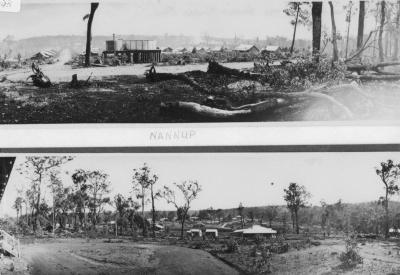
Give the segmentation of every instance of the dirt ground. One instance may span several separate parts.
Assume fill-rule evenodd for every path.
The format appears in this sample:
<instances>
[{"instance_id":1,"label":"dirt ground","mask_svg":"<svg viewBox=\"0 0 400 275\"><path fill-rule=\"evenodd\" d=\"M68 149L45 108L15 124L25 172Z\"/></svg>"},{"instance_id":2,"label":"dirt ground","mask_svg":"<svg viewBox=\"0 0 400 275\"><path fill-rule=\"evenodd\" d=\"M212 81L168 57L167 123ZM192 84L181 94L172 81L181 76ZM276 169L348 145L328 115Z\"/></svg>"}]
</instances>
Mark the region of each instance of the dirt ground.
<instances>
[{"instance_id":1,"label":"dirt ground","mask_svg":"<svg viewBox=\"0 0 400 275\"><path fill-rule=\"evenodd\" d=\"M59 239L55 240L37 240L33 243L22 245L22 258L28 263L30 274L166 274L164 275L172 274L238 274L236 270L228 266L205 251L173 246L168 246L153 244L140 244L127 241L119 243L109 243L102 240L68 239Z\"/></svg>"},{"instance_id":2,"label":"dirt ground","mask_svg":"<svg viewBox=\"0 0 400 275\"><path fill-rule=\"evenodd\" d=\"M208 90L207 94L195 89L182 81L172 80L157 82L150 82L144 78L145 71L149 69L148 64L136 64L132 66L78 68L74 69L60 62L50 65L42 65L42 70L50 78L54 85L49 88L38 88L25 80L32 72L26 69L0 72L0 80L6 75L6 80L0 82L0 124L61 123L156 123L189 122L222 122L208 118L198 117L183 113L163 112L160 108L161 103L181 101L188 101L203 104L210 95L227 100L234 107L265 100L268 96L268 90L258 82L217 75L205 74L208 64L191 64L183 66L156 66L157 72L179 73L188 72L189 76ZM397 120L400 115L399 105L400 101L400 82L384 83L372 83L361 86L362 93L343 89L329 90L329 95L342 104L346 105L355 114L350 120ZM225 119L224 122L243 121L249 122L264 121L340 121L349 119L342 109L323 98L305 98L291 99L288 105L260 114ZM80 88L70 88L69 83L73 74L77 74L79 80L84 81L92 74L90 85ZM231 68L242 69L251 68L253 63L224 63L223 65Z\"/></svg>"},{"instance_id":3,"label":"dirt ground","mask_svg":"<svg viewBox=\"0 0 400 275\"><path fill-rule=\"evenodd\" d=\"M341 263L338 257L340 253L344 251L345 246L344 241L340 240L331 239L323 241L320 246L313 246L309 248L297 251L296 250L283 254L277 254L272 257L271 263L273 274L322 274L326 275L343 274L400 274L400 257L399 253L400 249L400 245L392 242L375 241L367 242L363 245L359 244L359 252L364 262L355 268L349 270L341 267Z\"/></svg>"}]
</instances>

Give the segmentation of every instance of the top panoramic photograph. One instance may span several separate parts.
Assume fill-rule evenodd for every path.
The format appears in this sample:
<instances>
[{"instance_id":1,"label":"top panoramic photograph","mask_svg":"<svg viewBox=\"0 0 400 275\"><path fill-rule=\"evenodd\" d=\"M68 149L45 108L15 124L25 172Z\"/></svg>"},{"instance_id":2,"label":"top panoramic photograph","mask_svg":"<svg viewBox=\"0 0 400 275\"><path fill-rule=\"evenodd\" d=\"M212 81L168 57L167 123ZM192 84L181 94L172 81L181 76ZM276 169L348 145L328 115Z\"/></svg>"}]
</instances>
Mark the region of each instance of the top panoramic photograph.
<instances>
[{"instance_id":1,"label":"top panoramic photograph","mask_svg":"<svg viewBox=\"0 0 400 275\"><path fill-rule=\"evenodd\" d=\"M87 123L158 123L316 121L396 121L400 115L400 44L400 1L374 1L289 2L278 0L111 0L96 2L72 0L23 0L19 12L0 12L0 124Z\"/></svg>"}]
</instances>

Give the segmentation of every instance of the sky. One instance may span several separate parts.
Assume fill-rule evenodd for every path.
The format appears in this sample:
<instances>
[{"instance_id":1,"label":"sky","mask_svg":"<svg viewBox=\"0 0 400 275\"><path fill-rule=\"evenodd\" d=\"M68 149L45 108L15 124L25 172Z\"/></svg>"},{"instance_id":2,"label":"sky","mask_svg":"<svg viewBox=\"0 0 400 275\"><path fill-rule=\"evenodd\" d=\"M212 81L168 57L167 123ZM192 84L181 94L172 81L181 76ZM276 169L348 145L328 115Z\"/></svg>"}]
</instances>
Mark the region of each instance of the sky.
<instances>
[{"instance_id":1,"label":"sky","mask_svg":"<svg viewBox=\"0 0 400 275\"><path fill-rule=\"evenodd\" d=\"M139 168L146 162L159 177L157 185L160 187L185 180L197 180L203 189L193 204L192 209L197 210L211 207L216 208L235 208L241 202L247 206L284 205L283 191L292 181L305 186L312 196L309 202L313 205L320 205L321 200L332 203L341 199L345 202L357 202L376 201L384 192L383 186L375 172L381 161L392 159L396 162L400 161L400 152L391 153L383 152L366 153L221 153L173 154L151 154L87 155L83 154L76 156L74 160L63 166L62 171L62 181L65 186L72 185L71 174L78 168L90 170L99 169L109 174L111 183L111 195L112 199L117 193L128 195L132 189L131 181L134 168ZM19 155L16 161L0 205L0 216L10 215L15 217L16 213L12 206L16 198L18 189L26 189L30 182L15 169L25 160L25 156ZM156 204L158 210L174 210L161 198ZM398 200L400 196L395 196L393 200ZM49 199L50 195L47 189L46 194ZM150 208L149 204L146 209Z\"/></svg>"},{"instance_id":2,"label":"sky","mask_svg":"<svg viewBox=\"0 0 400 275\"><path fill-rule=\"evenodd\" d=\"M166 34L175 35L189 35L200 39L205 34L218 37L232 38L236 35L242 38L254 39L258 37L263 40L266 36L282 36L292 38L293 27L290 23L291 19L282 12L288 2L280 0L152 0L100 0L100 5L96 13L93 24L93 35L110 35L114 33L118 35L130 34L145 35L162 35ZM85 35L86 23L81 18L90 11L89 1L83 0L23 0L20 13L1 13L0 20L0 40L10 34L17 39L35 36L50 35ZM336 20L338 31L344 34L347 28L344 20L345 14L343 6L347 1L335 1ZM323 11L323 25L330 33L330 13L328 4L324 2ZM311 29L303 26L298 26L297 38L311 39ZM357 31L356 17L355 15L349 32L355 35ZM367 16L366 32L373 27L372 16Z\"/></svg>"}]
</instances>

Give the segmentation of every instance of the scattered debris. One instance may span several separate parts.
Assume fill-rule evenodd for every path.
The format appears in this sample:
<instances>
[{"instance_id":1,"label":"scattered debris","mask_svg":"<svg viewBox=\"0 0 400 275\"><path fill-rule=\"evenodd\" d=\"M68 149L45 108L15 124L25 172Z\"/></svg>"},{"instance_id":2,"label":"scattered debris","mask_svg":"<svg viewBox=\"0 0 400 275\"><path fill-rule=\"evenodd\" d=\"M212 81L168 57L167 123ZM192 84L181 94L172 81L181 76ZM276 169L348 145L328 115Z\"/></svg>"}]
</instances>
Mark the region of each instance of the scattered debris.
<instances>
[{"instance_id":1,"label":"scattered debris","mask_svg":"<svg viewBox=\"0 0 400 275\"><path fill-rule=\"evenodd\" d=\"M27 80L31 78L33 82L34 85L41 88L47 88L51 86L51 82L49 78L43 73L37 64L33 62L31 66L31 68L34 74L29 76Z\"/></svg>"}]
</instances>

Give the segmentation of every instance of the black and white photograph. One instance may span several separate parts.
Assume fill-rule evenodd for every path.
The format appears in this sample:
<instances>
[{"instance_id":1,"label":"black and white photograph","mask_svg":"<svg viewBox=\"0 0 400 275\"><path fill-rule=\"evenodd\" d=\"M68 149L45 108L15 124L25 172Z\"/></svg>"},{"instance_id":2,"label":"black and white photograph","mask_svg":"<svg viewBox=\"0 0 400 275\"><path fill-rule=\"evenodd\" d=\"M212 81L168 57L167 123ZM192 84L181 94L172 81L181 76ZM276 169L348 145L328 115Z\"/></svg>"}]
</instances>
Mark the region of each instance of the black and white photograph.
<instances>
[{"instance_id":1,"label":"black and white photograph","mask_svg":"<svg viewBox=\"0 0 400 275\"><path fill-rule=\"evenodd\" d=\"M353 1L293 2L276 0L104 0L97 2L77 0L22 0L19 12L0 12L0 124L116 123L187 123L210 122L243 122L360 121L365 122L398 121L400 97L399 41L400 5L398 1Z\"/></svg>"},{"instance_id":2,"label":"black and white photograph","mask_svg":"<svg viewBox=\"0 0 400 275\"><path fill-rule=\"evenodd\" d=\"M358 152L329 152L281 153L269 152L245 153L157 153L45 155L41 154L1 155L0 248L0 273L5 274L254 274L400 274L400 201L399 194L400 152Z\"/></svg>"}]
</instances>

